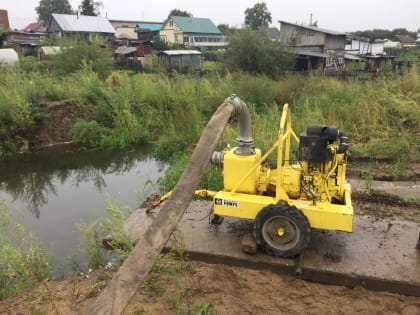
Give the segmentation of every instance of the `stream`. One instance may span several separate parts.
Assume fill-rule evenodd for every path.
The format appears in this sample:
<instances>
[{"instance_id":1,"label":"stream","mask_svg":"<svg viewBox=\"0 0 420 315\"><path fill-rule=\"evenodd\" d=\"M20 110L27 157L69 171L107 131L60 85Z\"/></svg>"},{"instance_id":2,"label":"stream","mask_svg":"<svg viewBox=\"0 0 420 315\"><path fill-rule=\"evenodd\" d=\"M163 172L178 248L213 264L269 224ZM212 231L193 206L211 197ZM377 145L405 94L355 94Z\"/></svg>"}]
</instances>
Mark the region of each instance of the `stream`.
<instances>
[{"instance_id":1,"label":"stream","mask_svg":"<svg viewBox=\"0 0 420 315\"><path fill-rule=\"evenodd\" d=\"M166 164L154 158L150 147L141 147L129 150L95 151L68 151L64 148L59 147L35 153L25 154L20 154L4 158L0 162L0 198L5 199L10 207L12 215L16 220L21 213L24 228L42 242L47 250L53 256L55 271L59 268L65 271L71 257L79 247L81 233L76 225L82 223L89 224L98 218L109 215L106 210L107 200L115 204L127 206L132 209L136 208L152 193L158 191L158 179L163 176L167 168Z\"/></svg>"}]
</instances>

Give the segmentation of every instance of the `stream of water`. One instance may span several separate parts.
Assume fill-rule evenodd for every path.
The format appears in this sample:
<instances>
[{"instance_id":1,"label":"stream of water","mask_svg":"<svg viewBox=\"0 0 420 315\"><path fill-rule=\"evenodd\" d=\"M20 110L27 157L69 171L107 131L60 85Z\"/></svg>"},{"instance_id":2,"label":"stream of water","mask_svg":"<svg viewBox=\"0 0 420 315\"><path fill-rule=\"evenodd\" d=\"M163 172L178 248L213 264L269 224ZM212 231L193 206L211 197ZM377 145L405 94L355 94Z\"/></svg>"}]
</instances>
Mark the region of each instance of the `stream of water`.
<instances>
[{"instance_id":1,"label":"stream of water","mask_svg":"<svg viewBox=\"0 0 420 315\"><path fill-rule=\"evenodd\" d=\"M23 226L45 245L46 249L53 255L55 266L69 265L69 257L78 249L81 234L77 227L79 223L89 224L99 217L107 215L106 207L107 199L123 204L133 209L139 206L147 196L158 190L157 180L164 175L167 165L156 160L147 146L132 150L94 151L66 151L61 148L28 154L20 154L0 160L0 198L5 199L10 206L12 214L16 219L19 212L23 214Z\"/></svg>"}]
</instances>

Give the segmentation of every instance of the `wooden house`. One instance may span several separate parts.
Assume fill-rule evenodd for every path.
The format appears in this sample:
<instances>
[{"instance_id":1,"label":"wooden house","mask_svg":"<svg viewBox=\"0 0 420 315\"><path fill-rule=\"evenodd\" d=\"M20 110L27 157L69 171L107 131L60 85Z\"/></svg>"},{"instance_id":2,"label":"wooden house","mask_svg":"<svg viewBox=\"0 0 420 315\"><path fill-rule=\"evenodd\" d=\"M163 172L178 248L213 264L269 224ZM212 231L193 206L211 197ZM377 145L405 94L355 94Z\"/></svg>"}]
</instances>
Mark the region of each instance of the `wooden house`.
<instances>
[{"instance_id":1,"label":"wooden house","mask_svg":"<svg viewBox=\"0 0 420 315\"><path fill-rule=\"evenodd\" d=\"M280 40L288 46L295 47L300 50L307 50L315 52L344 54L347 33L338 32L319 28L312 26L294 24L283 21L279 21L280 25Z\"/></svg>"},{"instance_id":2,"label":"wooden house","mask_svg":"<svg viewBox=\"0 0 420 315\"><path fill-rule=\"evenodd\" d=\"M24 56L36 56L38 47L41 45L42 40L46 37L46 33L31 32L14 30L14 31L3 32L0 36L1 47L7 47L15 49L18 53Z\"/></svg>"},{"instance_id":3,"label":"wooden house","mask_svg":"<svg viewBox=\"0 0 420 315\"><path fill-rule=\"evenodd\" d=\"M395 35L393 39L394 41L399 42L402 48L407 47L415 47L416 45L416 40L410 36L408 35Z\"/></svg>"},{"instance_id":4,"label":"wooden house","mask_svg":"<svg viewBox=\"0 0 420 315\"><path fill-rule=\"evenodd\" d=\"M139 41L148 42L153 42L159 39L160 33L160 31L163 25L162 23L152 22L144 22L136 25L135 32L137 32L137 38Z\"/></svg>"},{"instance_id":5,"label":"wooden house","mask_svg":"<svg viewBox=\"0 0 420 315\"><path fill-rule=\"evenodd\" d=\"M97 16L72 15L68 14L59 14L53 13L47 27L47 31L50 36L58 37L71 36L78 36L87 40L90 41L101 39L109 39L114 37L115 31L109 20L103 17Z\"/></svg>"},{"instance_id":6,"label":"wooden house","mask_svg":"<svg viewBox=\"0 0 420 315\"><path fill-rule=\"evenodd\" d=\"M340 70L345 68L344 54L347 34L330 30L323 29L313 26L295 24L283 21L279 21L280 25L280 41L293 49L297 52L298 56L297 70L306 70L310 71L315 69L318 71L324 71L328 69Z\"/></svg>"},{"instance_id":7,"label":"wooden house","mask_svg":"<svg viewBox=\"0 0 420 315\"><path fill-rule=\"evenodd\" d=\"M190 47L208 47L219 48L226 47L227 43L225 37L210 19L206 18L201 18L178 16L171 16L163 23L163 27L160 31L160 38L165 41L172 44L178 44Z\"/></svg>"}]
</instances>

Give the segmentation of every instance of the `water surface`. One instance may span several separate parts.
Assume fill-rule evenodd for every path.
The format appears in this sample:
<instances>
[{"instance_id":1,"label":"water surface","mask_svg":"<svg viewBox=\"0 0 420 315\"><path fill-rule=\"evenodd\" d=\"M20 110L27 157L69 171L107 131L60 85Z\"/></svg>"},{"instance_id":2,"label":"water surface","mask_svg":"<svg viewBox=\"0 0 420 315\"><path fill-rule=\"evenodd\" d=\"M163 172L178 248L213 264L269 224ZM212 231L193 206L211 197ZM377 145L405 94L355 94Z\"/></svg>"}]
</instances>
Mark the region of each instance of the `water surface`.
<instances>
[{"instance_id":1,"label":"water surface","mask_svg":"<svg viewBox=\"0 0 420 315\"><path fill-rule=\"evenodd\" d=\"M107 199L120 202L133 209L140 205L148 195L158 190L157 180L163 176L167 166L153 158L150 148L143 147L131 150L95 151L69 152L61 148L28 154L21 154L6 158L0 161L0 197L8 201L13 213L16 218L19 209L24 216L23 224L26 229L45 244L46 248L53 254L55 265L67 264L70 257L79 246L80 233L75 224L82 223L90 223L99 217L107 215L106 208Z\"/></svg>"}]
</instances>

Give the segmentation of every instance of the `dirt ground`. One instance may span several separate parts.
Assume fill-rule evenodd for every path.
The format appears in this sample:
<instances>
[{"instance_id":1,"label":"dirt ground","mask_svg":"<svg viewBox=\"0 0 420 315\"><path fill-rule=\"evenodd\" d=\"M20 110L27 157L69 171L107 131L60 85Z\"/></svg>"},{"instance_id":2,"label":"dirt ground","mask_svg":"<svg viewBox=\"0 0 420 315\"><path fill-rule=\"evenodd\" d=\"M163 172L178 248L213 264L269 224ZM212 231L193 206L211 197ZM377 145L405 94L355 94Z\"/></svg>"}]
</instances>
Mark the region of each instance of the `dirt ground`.
<instances>
[{"instance_id":1,"label":"dirt ground","mask_svg":"<svg viewBox=\"0 0 420 315\"><path fill-rule=\"evenodd\" d=\"M370 314L396 314L413 315L420 314L420 298L381 292L373 292L360 288L350 288L312 283L294 278L262 270L254 270L224 265L213 265L200 262L185 262L186 270L177 272L170 269L156 268L136 294L123 314ZM0 314L84 314L98 292L112 275L111 271L99 270L86 275L79 275L45 283L36 288L16 297L10 298L0 303Z\"/></svg>"}]
</instances>

